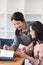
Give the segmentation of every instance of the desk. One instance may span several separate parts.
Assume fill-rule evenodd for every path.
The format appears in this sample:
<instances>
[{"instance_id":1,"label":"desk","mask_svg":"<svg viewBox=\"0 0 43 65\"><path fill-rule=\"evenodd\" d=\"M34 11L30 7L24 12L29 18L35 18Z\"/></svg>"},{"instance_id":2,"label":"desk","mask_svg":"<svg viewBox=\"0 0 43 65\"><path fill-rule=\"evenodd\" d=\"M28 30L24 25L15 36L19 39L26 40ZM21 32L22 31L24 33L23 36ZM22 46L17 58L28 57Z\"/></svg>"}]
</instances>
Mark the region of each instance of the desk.
<instances>
[{"instance_id":1,"label":"desk","mask_svg":"<svg viewBox=\"0 0 43 65\"><path fill-rule=\"evenodd\" d=\"M23 65L21 64L25 61L24 60L23 58L17 58L17 61L9 61L5 62L4 60L4 62L0 62L0 65Z\"/></svg>"}]
</instances>

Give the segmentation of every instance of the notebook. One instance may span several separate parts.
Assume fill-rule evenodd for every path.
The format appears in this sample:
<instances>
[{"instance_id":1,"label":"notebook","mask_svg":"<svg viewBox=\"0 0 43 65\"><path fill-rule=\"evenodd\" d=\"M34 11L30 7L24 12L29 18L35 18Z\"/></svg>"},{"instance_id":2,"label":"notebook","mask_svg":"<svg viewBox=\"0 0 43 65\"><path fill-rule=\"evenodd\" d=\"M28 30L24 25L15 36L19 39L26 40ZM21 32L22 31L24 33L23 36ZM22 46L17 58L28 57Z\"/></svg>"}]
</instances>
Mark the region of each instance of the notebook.
<instances>
[{"instance_id":1,"label":"notebook","mask_svg":"<svg viewBox=\"0 0 43 65\"><path fill-rule=\"evenodd\" d=\"M14 51L6 50L0 49L0 61L16 61L16 59L17 58L13 57L14 53Z\"/></svg>"}]
</instances>

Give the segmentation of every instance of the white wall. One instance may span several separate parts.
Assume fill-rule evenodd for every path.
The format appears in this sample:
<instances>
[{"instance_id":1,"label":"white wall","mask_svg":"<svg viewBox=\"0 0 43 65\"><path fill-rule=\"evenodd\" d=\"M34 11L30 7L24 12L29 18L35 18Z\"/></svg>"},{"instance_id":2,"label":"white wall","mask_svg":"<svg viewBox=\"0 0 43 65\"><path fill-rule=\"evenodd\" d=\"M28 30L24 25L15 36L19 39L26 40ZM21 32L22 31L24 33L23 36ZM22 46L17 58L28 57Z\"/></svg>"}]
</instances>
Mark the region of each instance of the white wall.
<instances>
[{"instance_id":1,"label":"white wall","mask_svg":"<svg viewBox=\"0 0 43 65\"><path fill-rule=\"evenodd\" d=\"M24 13L24 6L25 0L7 0L7 12L11 14L12 13L16 11L20 11Z\"/></svg>"},{"instance_id":2,"label":"white wall","mask_svg":"<svg viewBox=\"0 0 43 65\"><path fill-rule=\"evenodd\" d=\"M5 14L6 12L6 0L0 0L0 14Z\"/></svg>"},{"instance_id":3,"label":"white wall","mask_svg":"<svg viewBox=\"0 0 43 65\"><path fill-rule=\"evenodd\" d=\"M26 21L32 21L36 20L43 21L43 0L0 0L0 37L4 37L7 38L5 37L12 38L13 38L14 34L14 28L11 22L11 16L13 12L18 11L22 12L24 15ZM42 21L42 23L43 23L43 22Z\"/></svg>"},{"instance_id":4,"label":"white wall","mask_svg":"<svg viewBox=\"0 0 43 65\"><path fill-rule=\"evenodd\" d=\"M18 11L23 12L24 16L25 16L25 20L30 21L38 20L43 21L43 0L0 0L0 38L4 38L2 37L7 38L13 38L14 36L14 30L15 30L11 22L11 16L13 12ZM28 64L26 60L26 65L30 65L29 62ZM43 23L43 22L42 21L42 23Z\"/></svg>"},{"instance_id":5,"label":"white wall","mask_svg":"<svg viewBox=\"0 0 43 65\"><path fill-rule=\"evenodd\" d=\"M25 13L32 14L41 14L42 13L43 5L42 7L43 3L43 0L25 0Z\"/></svg>"},{"instance_id":6,"label":"white wall","mask_svg":"<svg viewBox=\"0 0 43 65\"><path fill-rule=\"evenodd\" d=\"M31 21L38 20L42 22L43 24L42 20L43 22L43 0L25 0L25 11L24 9L25 15L25 19Z\"/></svg>"}]
</instances>

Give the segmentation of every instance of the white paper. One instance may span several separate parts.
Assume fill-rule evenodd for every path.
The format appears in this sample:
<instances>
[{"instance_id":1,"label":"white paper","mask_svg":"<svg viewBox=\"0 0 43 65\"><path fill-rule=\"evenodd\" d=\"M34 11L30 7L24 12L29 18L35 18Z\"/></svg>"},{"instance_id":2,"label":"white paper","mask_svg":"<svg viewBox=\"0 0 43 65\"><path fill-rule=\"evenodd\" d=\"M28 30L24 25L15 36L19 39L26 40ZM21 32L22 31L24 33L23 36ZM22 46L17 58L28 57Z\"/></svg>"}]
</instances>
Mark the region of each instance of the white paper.
<instances>
[{"instance_id":1,"label":"white paper","mask_svg":"<svg viewBox=\"0 0 43 65\"><path fill-rule=\"evenodd\" d=\"M14 53L14 51L6 50L0 49L0 57L13 57Z\"/></svg>"}]
</instances>

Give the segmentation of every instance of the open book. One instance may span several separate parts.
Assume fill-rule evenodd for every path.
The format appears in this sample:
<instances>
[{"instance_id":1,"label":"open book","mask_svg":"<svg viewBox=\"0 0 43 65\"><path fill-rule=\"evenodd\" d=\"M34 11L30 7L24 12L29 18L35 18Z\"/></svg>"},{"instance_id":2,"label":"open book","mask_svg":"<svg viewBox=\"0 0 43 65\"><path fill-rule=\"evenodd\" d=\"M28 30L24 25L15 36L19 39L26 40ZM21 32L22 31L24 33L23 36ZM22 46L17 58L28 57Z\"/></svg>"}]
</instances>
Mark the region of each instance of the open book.
<instances>
[{"instance_id":1,"label":"open book","mask_svg":"<svg viewBox=\"0 0 43 65\"><path fill-rule=\"evenodd\" d=\"M13 57L14 53L14 51L6 50L0 49L0 61L10 61L15 60L15 57Z\"/></svg>"}]
</instances>

